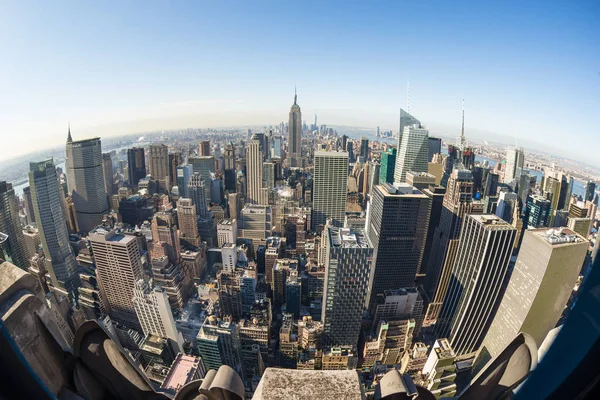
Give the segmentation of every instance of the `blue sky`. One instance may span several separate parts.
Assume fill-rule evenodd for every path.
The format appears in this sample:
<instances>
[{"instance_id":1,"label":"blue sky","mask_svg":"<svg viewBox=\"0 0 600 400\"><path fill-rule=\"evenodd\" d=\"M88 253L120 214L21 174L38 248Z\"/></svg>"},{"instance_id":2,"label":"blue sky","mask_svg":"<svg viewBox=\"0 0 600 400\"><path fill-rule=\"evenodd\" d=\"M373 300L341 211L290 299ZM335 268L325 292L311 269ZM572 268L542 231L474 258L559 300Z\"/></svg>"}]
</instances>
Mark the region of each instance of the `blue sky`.
<instances>
[{"instance_id":1,"label":"blue sky","mask_svg":"<svg viewBox=\"0 0 600 400\"><path fill-rule=\"evenodd\" d=\"M0 132L4 149L8 137L8 151L0 152L0 159L63 142L68 120L77 139L97 134L104 137L142 130L244 124L275 124L287 118L295 84L298 88L299 102L308 121L315 112L323 124L390 128L397 127L398 108L406 106L406 79L410 77L411 111L436 134L459 133L461 100L465 98L467 135L516 138L523 143L535 141L600 167L593 144L600 138L600 2L593 2L461 2L449 1L311 2L258 2L198 1L95 2L89 1L7 1L0 3L0 111Z\"/></svg>"}]
</instances>

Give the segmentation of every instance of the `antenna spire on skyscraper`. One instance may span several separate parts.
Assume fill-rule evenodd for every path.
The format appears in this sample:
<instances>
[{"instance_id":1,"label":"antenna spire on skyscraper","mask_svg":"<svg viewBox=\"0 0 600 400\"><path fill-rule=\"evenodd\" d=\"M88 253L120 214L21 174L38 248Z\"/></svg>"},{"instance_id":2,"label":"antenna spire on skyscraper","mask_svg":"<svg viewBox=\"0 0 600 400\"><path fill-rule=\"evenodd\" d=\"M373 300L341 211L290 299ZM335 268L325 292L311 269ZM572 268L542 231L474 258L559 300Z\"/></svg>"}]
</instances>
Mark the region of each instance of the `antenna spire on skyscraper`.
<instances>
[{"instance_id":1,"label":"antenna spire on skyscraper","mask_svg":"<svg viewBox=\"0 0 600 400\"><path fill-rule=\"evenodd\" d=\"M68 132L67 143L72 142L72 138L70 130L70 122L69 120L68 127Z\"/></svg>"},{"instance_id":2,"label":"antenna spire on skyscraper","mask_svg":"<svg viewBox=\"0 0 600 400\"><path fill-rule=\"evenodd\" d=\"M295 85L295 92L294 101L294 105L297 105L297 88Z\"/></svg>"}]
</instances>

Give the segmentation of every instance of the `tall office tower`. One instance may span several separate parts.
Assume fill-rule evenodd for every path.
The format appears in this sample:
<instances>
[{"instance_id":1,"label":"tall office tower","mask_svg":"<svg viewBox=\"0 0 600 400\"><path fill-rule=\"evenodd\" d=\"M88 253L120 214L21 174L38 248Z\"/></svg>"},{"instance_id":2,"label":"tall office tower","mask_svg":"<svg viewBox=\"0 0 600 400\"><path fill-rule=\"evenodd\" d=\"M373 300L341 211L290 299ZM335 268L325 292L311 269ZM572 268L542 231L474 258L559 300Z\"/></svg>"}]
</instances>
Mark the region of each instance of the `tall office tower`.
<instances>
[{"instance_id":1,"label":"tall office tower","mask_svg":"<svg viewBox=\"0 0 600 400\"><path fill-rule=\"evenodd\" d=\"M521 331L530 334L539 348L549 331L555 327L563 312L575 285L587 252L588 241L568 229L563 228L555 230L539 229L529 230L525 232L518 257L507 287L496 314L482 345L482 353L487 353L494 359Z\"/></svg>"},{"instance_id":2,"label":"tall office tower","mask_svg":"<svg viewBox=\"0 0 600 400\"><path fill-rule=\"evenodd\" d=\"M432 161L434 155L437 154L441 153L441 149L442 141L440 138L430 137L428 139L428 162Z\"/></svg>"},{"instance_id":3,"label":"tall office tower","mask_svg":"<svg viewBox=\"0 0 600 400\"><path fill-rule=\"evenodd\" d=\"M222 219L217 226L217 230L218 246L221 247L226 243L231 243L235 244L237 240L238 234L238 224L236 219Z\"/></svg>"},{"instance_id":4,"label":"tall office tower","mask_svg":"<svg viewBox=\"0 0 600 400\"><path fill-rule=\"evenodd\" d=\"M190 198L190 194L188 186L189 181L193 173L193 167L189 164L184 164L177 167L176 174L177 178L176 183L179 189L179 195L182 197Z\"/></svg>"},{"instance_id":5,"label":"tall office tower","mask_svg":"<svg viewBox=\"0 0 600 400\"><path fill-rule=\"evenodd\" d=\"M405 182L406 173L409 171L420 172L428 172L428 130L424 128L419 124L407 126L405 127L398 145L398 152L396 160L396 164L394 174L394 182L401 183Z\"/></svg>"},{"instance_id":6,"label":"tall office tower","mask_svg":"<svg viewBox=\"0 0 600 400\"><path fill-rule=\"evenodd\" d=\"M363 137L361 138L360 149L360 157L362 157L364 163L368 160L369 152L369 142L368 138Z\"/></svg>"},{"instance_id":7,"label":"tall office tower","mask_svg":"<svg viewBox=\"0 0 600 400\"><path fill-rule=\"evenodd\" d=\"M300 107L297 103L297 96L295 92L294 103L290 109L289 118L289 125L288 152L287 156L288 160L288 166L293 167L302 168L301 140L302 132L302 124L301 111Z\"/></svg>"},{"instance_id":8,"label":"tall office tower","mask_svg":"<svg viewBox=\"0 0 600 400\"><path fill-rule=\"evenodd\" d=\"M237 219L241 216L241 212L242 204L241 195L238 193L230 193L228 196L229 219Z\"/></svg>"},{"instance_id":9,"label":"tall office tower","mask_svg":"<svg viewBox=\"0 0 600 400\"><path fill-rule=\"evenodd\" d=\"M507 151L507 155L505 171L504 178L504 183L510 183L514 178L519 179L524 167L524 153L522 148L508 148Z\"/></svg>"},{"instance_id":10,"label":"tall office tower","mask_svg":"<svg viewBox=\"0 0 600 400\"><path fill-rule=\"evenodd\" d=\"M68 188L74 202L78 224L80 231L86 233L102 222L103 216L109 209L105 187L103 167L103 159L100 139L96 138L78 141L72 141L70 131L66 145L66 169Z\"/></svg>"},{"instance_id":11,"label":"tall office tower","mask_svg":"<svg viewBox=\"0 0 600 400\"><path fill-rule=\"evenodd\" d=\"M272 162L263 162L262 174L263 182L263 186L264 188L273 189L275 185L275 164Z\"/></svg>"},{"instance_id":12,"label":"tall office tower","mask_svg":"<svg viewBox=\"0 0 600 400\"><path fill-rule=\"evenodd\" d=\"M339 227L343 225L346 209L348 177L348 153L336 151L316 151L314 158L313 200L312 219L312 229L316 231L319 225L325 225L328 218L332 218L332 225Z\"/></svg>"},{"instance_id":13,"label":"tall office tower","mask_svg":"<svg viewBox=\"0 0 600 400\"><path fill-rule=\"evenodd\" d=\"M354 163L355 161L353 147L353 143L352 141L348 141L346 147L346 152L348 153L348 157L349 163Z\"/></svg>"},{"instance_id":14,"label":"tall office tower","mask_svg":"<svg viewBox=\"0 0 600 400\"><path fill-rule=\"evenodd\" d=\"M193 167L193 172L194 174L198 173L203 180L204 180L206 189L205 194L206 202L207 206L211 201L210 191L211 183L215 170L215 161L213 156L200 156L198 157L189 157L188 161Z\"/></svg>"},{"instance_id":15,"label":"tall office tower","mask_svg":"<svg viewBox=\"0 0 600 400\"><path fill-rule=\"evenodd\" d=\"M9 236L3 245L6 250L7 247L10 258L8 261L25 270L29 267L28 254L21 226L19 220L19 210L18 199L11 184L4 181L0 181L0 232Z\"/></svg>"},{"instance_id":16,"label":"tall office tower","mask_svg":"<svg viewBox=\"0 0 600 400\"><path fill-rule=\"evenodd\" d=\"M137 148L135 147L127 150L128 168L128 178L130 186L134 188L137 188L139 180L145 178L147 174L145 162L145 156L143 148Z\"/></svg>"},{"instance_id":17,"label":"tall office tower","mask_svg":"<svg viewBox=\"0 0 600 400\"><path fill-rule=\"evenodd\" d=\"M515 207L518 207L518 196L516 193L506 192L504 191L499 194L498 203L495 214L502 219L507 222L513 224L513 219L514 211Z\"/></svg>"},{"instance_id":18,"label":"tall office tower","mask_svg":"<svg viewBox=\"0 0 600 400\"><path fill-rule=\"evenodd\" d=\"M175 152L173 153L169 153L168 157L169 169L169 178L170 186L169 191L172 186L178 185L177 184L177 169L181 162L181 153L179 152Z\"/></svg>"},{"instance_id":19,"label":"tall office tower","mask_svg":"<svg viewBox=\"0 0 600 400\"><path fill-rule=\"evenodd\" d=\"M294 315L295 319L299 318L301 309L301 296L302 292L301 281L301 277L298 276L298 271L291 271L288 277L285 286L285 296L286 312Z\"/></svg>"},{"instance_id":20,"label":"tall office tower","mask_svg":"<svg viewBox=\"0 0 600 400\"><path fill-rule=\"evenodd\" d=\"M325 250L325 279L323 289L323 301L322 320L324 324L324 344L338 346L357 346L361 327L362 316L367 297L372 259L374 249L364 231L360 229L353 231L346 228L337 228L327 224L324 230Z\"/></svg>"},{"instance_id":21,"label":"tall office tower","mask_svg":"<svg viewBox=\"0 0 600 400\"><path fill-rule=\"evenodd\" d=\"M257 140L250 140L246 148L247 158L246 156L247 166L247 173L246 175L248 188L247 203L254 204L265 204L261 201L262 195L262 178L263 174L262 161L263 157L260 148L260 142Z\"/></svg>"},{"instance_id":22,"label":"tall office tower","mask_svg":"<svg viewBox=\"0 0 600 400\"><path fill-rule=\"evenodd\" d=\"M223 272L230 274L234 274L238 259L237 251L237 247L234 242L225 242L221 247L222 260L223 268Z\"/></svg>"},{"instance_id":23,"label":"tall office tower","mask_svg":"<svg viewBox=\"0 0 600 400\"><path fill-rule=\"evenodd\" d=\"M275 135L270 142L270 146L271 146L270 150L270 154L271 158L281 158L281 147L282 139L281 135Z\"/></svg>"},{"instance_id":24,"label":"tall office tower","mask_svg":"<svg viewBox=\"0 0 600 400\"><path fill-rule=\"evenodd\" d=\"M380 165L381 163L380 171L380 175L379 179L380 183L393 183L394 178L394 174L396 159L396 148L390 148L386 151L381 153L381 158Z\"/></svg>"},{"instance_id":25,"label":"tall office tower","mask_svg":"<svg viewBox=\"0 0 600 400\"><path fill-rule=\"evenodd\" d=\"M35 216L32 198L31 195L31 191L29 186L27 186L23 188L23 199L25 210L27 216L27 220L28 224L31 224L35 222Z\"/></svg>"},{"instance_id":26,"label":"tall office tower","mask_svg":"<svg viewBox=\"0 0 600 400\"><path fill-rule=\"evenodd\" d=\"M104 178L104 183L105 191L109 197L114 194L113 190L113 168L112 159L110 153L102 153L102 162Z\"/></svg>"},{"instance_id":27,"label":"tall office tower","mask_svg":"<svg viewBox=\"0 0 600 400\"><path fill-rule=\"evenodd\" d=\"M368 237L374 248L372 267L370 272L369 295L369 310L373 312L376 305L377 296L386 290L404 287L411 287L415 285L415 277L419 270L423 256L430 213L431 204L429 198L419 190L407 184L392 184L375 185L370 206L367 230Z\"/></svg>"},{"instance_id":28,"label":"tall office tower","mask_svg":"<svg viewBox=\"0 0 600 400\"><path fill-rule=\"evenodd\" d=\"M587 182L586 183L586 188L585 195L583 200L586 201L593 201L594 196L595 194L596 186L595 182L589 181Z\"/></svg>"},{"instance_id":29,"label":"tall office tower","mask_svg":"<svg viewBox=\"0 0 600 400\"><path fill-rule=\"evenodd\" d=\"M177 202L177 214L179 229L179 237L182 246L190 248L198 248L200 244L200 238L198 234L197 215L196 208L191 199L182 197Z\"/></svg>"},{"instance_id":30,"label":"tall office tower","mask_svg":"<svg viewBox=\"0 0 600 400\"><path fill-rule=\"evenodd\" d=\"M169 160L168 147L162 143L158 145L153 145L149 146L149 153L150 173L153 178L159 181L160 190L167 193L170 189L169 174Z\"/></svg>"},{"instance_id":31,"label":"tall office tower","mask_svg":"<svg viewBox=\"0 0 600 400\"><path fill-rule=\"evenodd\" d=\"M266 244L266 238L271 236L272 218L271 206L261 205L255 205L247 204L241 211L241 229L239 229L239 236L248 239L252 239L255 252L258 248L258 246Z\"/></svg>"},{"instance_id":32,"label":"tall office tower","mask_svg":"<svg viewBox=\"0 0 600 400\"><path fill-rule=\"evenodd\" d=\"M98 227L89 233L89 240L91 244L96 264L96 275L103 305L111 318L120 322L133 329L139 329L139 322L133 304L135 282L144 278L141 255L143 251L136 236L119 234L116 229L108 230L102 227Z\"/></svg>"},{"instance_id":33,"label":"tall office tower","mask_svg":"<svg viewBox=\"0 0 600 400\"><path fill-rule=\"evenodd\" d=\"M202 178L200 174L194 173L191 177L188 183L188 189L191 199L193 203L196 207L196 213L198 217L207 217L208 211L206 200L206 191L205 182Z\"/></svg>"},{"instance_id":34,"label":"tall office tower","mask_svg":"<svg viewBox=\"0 0 600 400\"><path fill-rule=\"evenodd\" d=\"M53 286L65 288L69 292L75 291L79 281L75 257L69 244L67 227L62 209L59 184L53 160L52 159L30 164L29 182L36 222L45 256L46 269L50 274Z\"/></svg>"},{"instance_id":35,"label":"tall office tower","mask_svg":"<svg viewBox=\"0 0 600 400\"><path fill-rule=\"evenodd\" d=\"M230 140L225 146L224 159L224 183L225 189L231 192L235 192L236 188L236 183L235 146Z\"/></svg>"},{"instance_id":36,"label":"tall office tower","mask_svg":"<svg viewBox=\"0 0 600 400\"><path fill-rule=\"evenodd\" d=\"M539 228L544 227L548 227L551 213L551 201L544 198L544 197L537 195L533 195L528 197L526 205L525 217L526 227Z\"/></svg>"},{"instance_id":37,"label":"tall office tower","mask_svg":"<svg viewBox=\"0 0 600 400\"><path fill-rule=\"evenodd\" d=\"M407 112L400 108L399 126L398 137L398 149L400 149L400 145L402 141L402 136L407 126L419 125L422 123Z\"/></svg>"},{"instance_id":38,"label":"tall office tower","mask_svg":"<svg viewBox=\"0 0 600 400\"><path fill-rule=\"evenodd\" d=\"M227 365L239 371L240 365L240 346L238 333L235 325L230 318L222 320L217 319L213 314L204 321L196 338L198 350L206 369L213 369L217 370L221 365Z\"/></svg>"},{"instance_id":39,"label":"tall office tower","mask_svg":"<svg viewBox=\"0 0 600 400\"><path fill-rule=\"evenodd\" d=\"M425 275L429 264L430 257L432 252L434 239L436 231L440 224L443 206L443 202L446 191L445 187L432 185L422 191L431 201L429 224L427 230L424 255L421 263L421 267L419 274Z\"/></svg>"},{"instance_id":40,"label":"tall office tower","mask_svg":"<svg viewBox=\"0 0 600 400\"><path fill-rule=\"evenodd\" d=\"M574 218L568 217L567 227L571 230L585 238L588 238L592 226L592 222L591 218Z\"/></svg>"},{"instance_id":41,"label":"tall office tower","mask_svg":"<svg viewBox=\"0 0 600 400\"><path fill-rule=\"evenodd\" d=\"M457 356L473 353L478 350L485 335L497 300L502 296L501 289L508 267L517 232L513 226L494 215L467 215L463 224L460 242L452 272L452 276L436 325L436 337L448 337Z\"/></svg>"},{"instance_id":42,"label":"tall office tower","mask_svg":"<svg viewBox=\"0 0 600 400\"><path fill-rule=\"evenodd\" d=\"M210 156L210 141L206 140L204 140L199 143L199 149L198 154L201 156Z\"/></svg>"},{"instance_id":43,"label":"tall office tower","mask_svg":"<svg viewBox=\"0 0 600 400\"><path fill-rule=\"evenodd\" d=\"M171 211L167 211L165 212L157 212L152 219L152 234L154 245L152 249L152 258L158 258L163 256L167 256L170 262L174 264L179 264L180 248L180 239L176 224L175 223L175 214Z\"/></svg>"},{"instance_id":44,"label":"tall office tower","mask_svg":"<svg viewBox=\"0 0 600 400\"><path fill-rule=\"evenodd\" d=\"M183 336L177 329L170 305L168 297L164 289L160 286L150 287L148 283L142 279L135 282L134 295L132 302L142 329L145 335L154 335L159 337L168 339L170 345L174 353L184 353L183 344Z\"/></svg>"},{"instance_id":45,"label":"tall office tower","mask_svg":"<svg viewBox=\"0 0 600 400\"><path fill-rule=\"evenodd\" d=\"M424 286L426 294L430 301L426 317L426 324L436 319L447 290L457 249L463 220L466 214L473 213L482 213L473 205L473 179L472 174L469 170L461 169L455 169L451 174L443 201L439 225L435 230L428 264L426 268L426 277Z\"/></svg>"}]
</instances>

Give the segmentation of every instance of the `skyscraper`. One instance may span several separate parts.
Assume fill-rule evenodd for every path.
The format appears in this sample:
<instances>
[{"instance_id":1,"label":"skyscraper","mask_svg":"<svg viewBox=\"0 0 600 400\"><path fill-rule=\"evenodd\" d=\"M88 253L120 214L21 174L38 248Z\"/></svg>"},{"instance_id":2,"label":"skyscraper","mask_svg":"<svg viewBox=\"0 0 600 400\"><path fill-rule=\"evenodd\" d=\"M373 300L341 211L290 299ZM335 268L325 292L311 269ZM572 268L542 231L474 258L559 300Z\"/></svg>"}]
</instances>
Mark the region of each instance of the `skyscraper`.
<instances>
[{"instance_id":1,"label":"skyscraper","mask_svg":"<svg viewBox=\"0 0 600 400\"><path fill-rule=\"evenodd\" d=\"M380 177L379 179L380 183L393 183L394 179L394 174L396 159L396 148L390 148L386 151L381 153L381 158Z\"/></svg>"},{"instance_id":2,"label":"skyscraper","mask_svg":"<svg viewBox=\"0 0 600 400\"><path fill-rule=\"evenodd\" d=\"M168 147L162 143L157 145L151 145L149 148L149 152L150 172L153 178L159 181L160 190L167 193L170 189L169 175L169 160Z\"/></svg>"},{"instance_id":3,"label":"skyscraper","mask_svg":"<svg viewBox=\"0 0 600 400\"><path fill-rule=\"evenodd\" d=\"M369 142L368 138L363 137L362 139L361 137L360 152L360 157L362 157L364 163L368 160L369 152Z\"/></svg>"},{"instance_id":4,"label":"skyscraper","mask_svg":"<svg viewBox=\"0 0 600 400\"><path fill-rule=\"evenodd\" d=\"M159 337L168 339L170 345L175 353L184 353L183 344L183 336L177 329L170 305L169 300L164 288L160 286L150 287L148 283L142 279L135 282L134 295L132 302L142 329L145 335L154 335Z\"/></svg>"},{"instance_id":5,"label":"skyscraper","mask_svg":"<svg viewBox=\"0 0 600 400\"><path fill-rule=\"evenodd\" d=\"M104 179L105 192L109 196L113 194L113 168L112 159L110 153L102 153L102 160Z\"/></svg>"},{"instance_id":6,"label":"skyscraper","mask_svg":"<svg viewBox=\"0 0 600 400\"><path fill-rule=\"evenodd\" d=\"M23 188L23 198L25 211L27 216L27 220L28 224L35 222L35 216L31 194L31 191L29 186L27 186Z\"/></svg>"},{"instance_id":7,"label":"skyscraper","mask_svg":"<svg viewBox=\"0 0 600 400\"><path fill-rule=\"evenodd\" d=\"M505 277L516 237L516 228L494 215L467 215L463 223L459 247L452 271L452 276L436 325L436 337L448 337L457 356L474 353L478 349L486 333L495 304L501 293L502 283Z\"/></svg>"},{"instance_id":8,"label":"skyscraper","mask_svg":"<svg viewBox=\"0 0 600 400\"><path fill-rule=\"evenodd\" d=\"M28 253L23 235L23 231L19 221L19 212L18 199L11 184L4 181L0 181L0 232L9 236L3 246L9 250L10 260L13 264L23 269L27 269L28 265Z\"/></svg>"},{"instance_id":9,"label":"skyscraper","mask_svg":"<svg viewBox=\"0 0 600 400\"><path fill-rule=\"evenodd\" d=\"M75 290L79 282L75 257L69 244L67 228L61 202L60 189L55 167L52 159L30 164L29 181L36 222L44 252L47 270L50 274L52 282L55 286L64 288L70 292Z\"/></svg>"},{"instance_id":10,"label":"skyscraper","mask_svg":"<svg viewBox=\"0 0 600 400\"><path fill-rule=\"evenodd\" d=\"M235 192L236 188L236 177L235 168L236 170L235 161L235 148L234 143L230 141L225 145L224 160L224 183L225 189L231 192Z\"/></svg>"},{"instance_id":11,"label":"skyscraper","mask_svg":"<svg viewBox=\"0 0 600 400\"><path fill-rule=\"evenodd\" d=\"M144 277L141 258L142 250L136 236L119 233L116 229L108 230L103 227L98 227L90 232L89 237L96 264L96 274L102 302L108 314L111 318L132 328L139 329L139 323L133 302L135 283Z\"/></svg>"},{"instance_id":12,"label":"skyscraper","mask_svg":"<svg viewBox=\"0 0 600 400\"><path fill-rule=\"evenodd\" d=\"M338 346L356 346L359 338L362 316L368 289L370 271L373 254L373 248L363 229L353 231L346 228L337 228L326 224L324 233L326 257L325 268L325 277L323 289L323 303L322 320L324 324L324 342L329 345Z\"/></svg>"},{"instance_id":13,"label":"skyscraper","mask_svg":"<svg viewBox=\"0 0 600 400\"><path fill-rule=\"evenodd\" d=\"M287 156L288 160L288 166L302 168L301 140L302 132L302 120L300 107L297 103L297 95L295 92L294 103L290 109L289 118L289 127L288 152Z\"/></svg>"},{"instance_id":14,"label":"skyscraper","mask_svg":"<svg viewBox=\"0 0 600 400\"><path fill-rule=\"evenodd\" d=\"M522 148L509 148L507 151L506 167L504 177L504 183L510 183L514 178L519 179L524 167L524 153Z\"/></svg>"},{"instance_id":15,"label":"skyscraper","mask_svg":"<svg viewBox=\"0 0 600 400\"><path fill-rule=\"evenodd\" d=\"M316 151L314 157L313 202L312 226L314 231L321 225L325 225L328 218L333 218L332 225L338 227L343 225L346 210L348 175L348 153L337 151Z\"/></svg>"},{"instance_id":16,"label":"skyscraper","mask_svg":"<svg viewBox=\"0 0 600 400\"><path fill-rule=\"evenodd\" d=\"M102 222L103 215L108 212L108 206L103 167L103 159L100 138L95 138L78 141L72 141L70 130L66 146L66 171L68 188L73 200L76 212L77 220L80 231L86 233Z\"/></svg>"},{"instance_id":17,"label":"skyscraper","mask_svg":"<svg viewBox=\"0 0 600 400\"><path fill-rule=\"evenodd\" d=\"M198 217L206 217L207 215L206 191L205 182L199 173L194 173L190 178L187 186L189 193L191 199L196 208L196 213Z\"/></svg>"},{"instance_id":18,"label":"skyscraper","mask_svg":"<svg viewBox=\"0 0 600 400\"><path fill-rule=\"evenodd\" d=\"M176 172L177 178L176 182L179 190L179 196L189 198L190 194L188 186L189 181L193 172L193 167L189 164L184 164L179 166L178 165Z\"/></svg>"},{"instance_id":19,"label":"skyscraper","mask_svg":"<svg viewBox=\"0 0 600 400\"><path fill-rule=\"evenodd\" d=\"M369 288L369 309L373 311L378 294L382 293L386 290L414 286L416 275L420 267L423 256L431 206L429 198L419 190L407 184L392 185L385 183L374 187L372 198L369 208L368 224L366 228L368 237L374 249Z\"/></svg>"},{"instance_id":20,"label":"skyscraper","mask_svg":"<svg viewBox=\"0 0 600 400\"><path fill-rule=\"evenodd\" d=\"M441 153L441 142L442 142L440 138L430 137L428 139L428 162L431 162L433 158L433 155L440 153Z\"/></svg>"},{"instance_id":21,"label":"skyscraper","mask_svg":"<svg viewBox=\"0 0 600 400\"><path fill-rule=\"evenodd\" d=\"M596 186L595 182L591 181L587 181L589 182L586 182L586 190L585 195L583 200L586 201L593 201L594 196L595 194Z\"/></svg>"},{"instance_id":22,"label":"skyscraper","mask_svg":"<svg viewBox=\"0 0 600 400\"><path fill-rule=\"evenodd\" d=\"M190 198L180 198L177 202L177 212L180 242L184 247L197 248L200 244L200 238L198 234L198 230L196 208Z\"/></svg>"},{"instance_id":23,"label":"skyscraper","mask_svg":"<svg viewBox=\"0 0 600 400\"><path fill-rule=\"evenodd\" d=\"M394 182L399 183L404 183L407 171L422 172L428 172L428 130L423 127L419 122L414 124L404 126L403 131L398 144L398 152L396 160L396 164L394 174Z\"/></svg>"},{"instance_id":24,"label":"skyscraper","mask_svg":"<svg viewBox=\"0 0 600 400\"><path fill-rule=\"evenodd\" d=\"M202 156L210 156L210 141L206 140L204 140L200 142L199 147L199 155Z\"/></svg>"},{"instance_id":25,"label":"skyscraper","mask_svg":"<svg viewBox=\"0 0 600 400\"><path fill-rule=\"evenodd\" d=\"M538 228L543 227L548 227L551 213L551 202L543 197L538 195L532 195L527 198L525 217L526 227Z\"/></svg>"},{"instance_id":26,"label":"skyscraper","mask_svg":"<svg viewBox=\"0 0 600 400\"><path fill-rule=\"evenodd\" d=\"M496 314L482 345L493 359L522 331L532 336L538 347L541 345L549 331L554 328L560 318L575 285L586 255L588 241L566 228L554 230L538 229L525 232L517 260L509 282Z\"/></svg>"},{"instance_id":27,"label":"skyscraper","mask_svg":"<svg viewBox=\"0 0 600 400\"><path fill-rule=\"evenodd\" d=\"M456 169L451 174L443 201L439 226L435 229L429 261L426 270L426 278L424 287L427 295L431 300L427 311L426 322L436 319L447 290L457 248L462 224L466 214L482 212L481 208L477 208L473 201L473 178L470 170Z\"/></svg>"},{"instance_id":28,"label":"skyscraper","mask_svg":"<svg viewBox=\"0 0 600 400\"><path fill-rule=\"evenodd\" d=\"M135 147L127 150L128 168L128 178L130 186L137 188L139 180L145 178L147 173L146 174L145 156L143 148L137 148Z\"/></svg>"},{"instance_id":29,"label":"skyscraper","mask_svg":"<svg viewBox=\"0 0 600 400\"><path fill-rule=\"evenodd\" d=\"M251 204L265 204L262 200L262 195L263 157L260 148L260 142L257 140L249 140L246 150L247 172L246 178L247 178L248 191L247 202Z\"/></svg>"}]
</instances>

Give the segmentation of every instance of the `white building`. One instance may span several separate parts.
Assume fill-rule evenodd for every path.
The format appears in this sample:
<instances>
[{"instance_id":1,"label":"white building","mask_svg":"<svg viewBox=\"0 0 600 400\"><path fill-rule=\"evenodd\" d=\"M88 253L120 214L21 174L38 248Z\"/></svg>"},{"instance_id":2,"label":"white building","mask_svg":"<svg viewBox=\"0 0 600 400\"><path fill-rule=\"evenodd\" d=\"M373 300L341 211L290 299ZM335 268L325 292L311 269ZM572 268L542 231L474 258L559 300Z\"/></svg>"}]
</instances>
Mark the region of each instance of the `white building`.
<instances>
[{"instance_id":1,"label":"white building","mask_svg":"<svg viewBox=\"0 0 600 400\"><path fill-rule=\"evenodd\" d=\"M217 226L217 232L218 246L221 247L226 243L236 243L238 235L238 225L236 219L223 219Z\"/></svg>"},{"instance_id":2,"label":"white building","mask_svg":"<svg viewBox=\"0 0 600 400\"><path fill-rule=\"evenodd\" d=\"M183 335L177 330L175 321L169 304L169 300L167 294L160 286L155 286L152 290L146 281L140 279L135 284L134 294L132 301L136 313L143 331L145 335L154 335L168 339L175 353L184 353L183 344Z\"/></svg>"},{"instance_id":3,"label":"white building","mask_svg":"<svg viewBox=\"0 0 600 400\"><path fill-rule=\"evenodd\" d=\"M226 243L221 247L223 270L229 273L234 273L237 262L237 246L233 243Z\"/></svg>"},{"instance_id":4,"label":"white building","mask_svg":"<svg viewBox=\"0 0 600 400\"><path fill-rule=\"evenodd\" d=\"M406 183L406 174L408 171L421 172L428 172L428 130L419 124L415 124L405 126L400 138L394 174L394 183Z\"/></svg>"}]
</instances>

